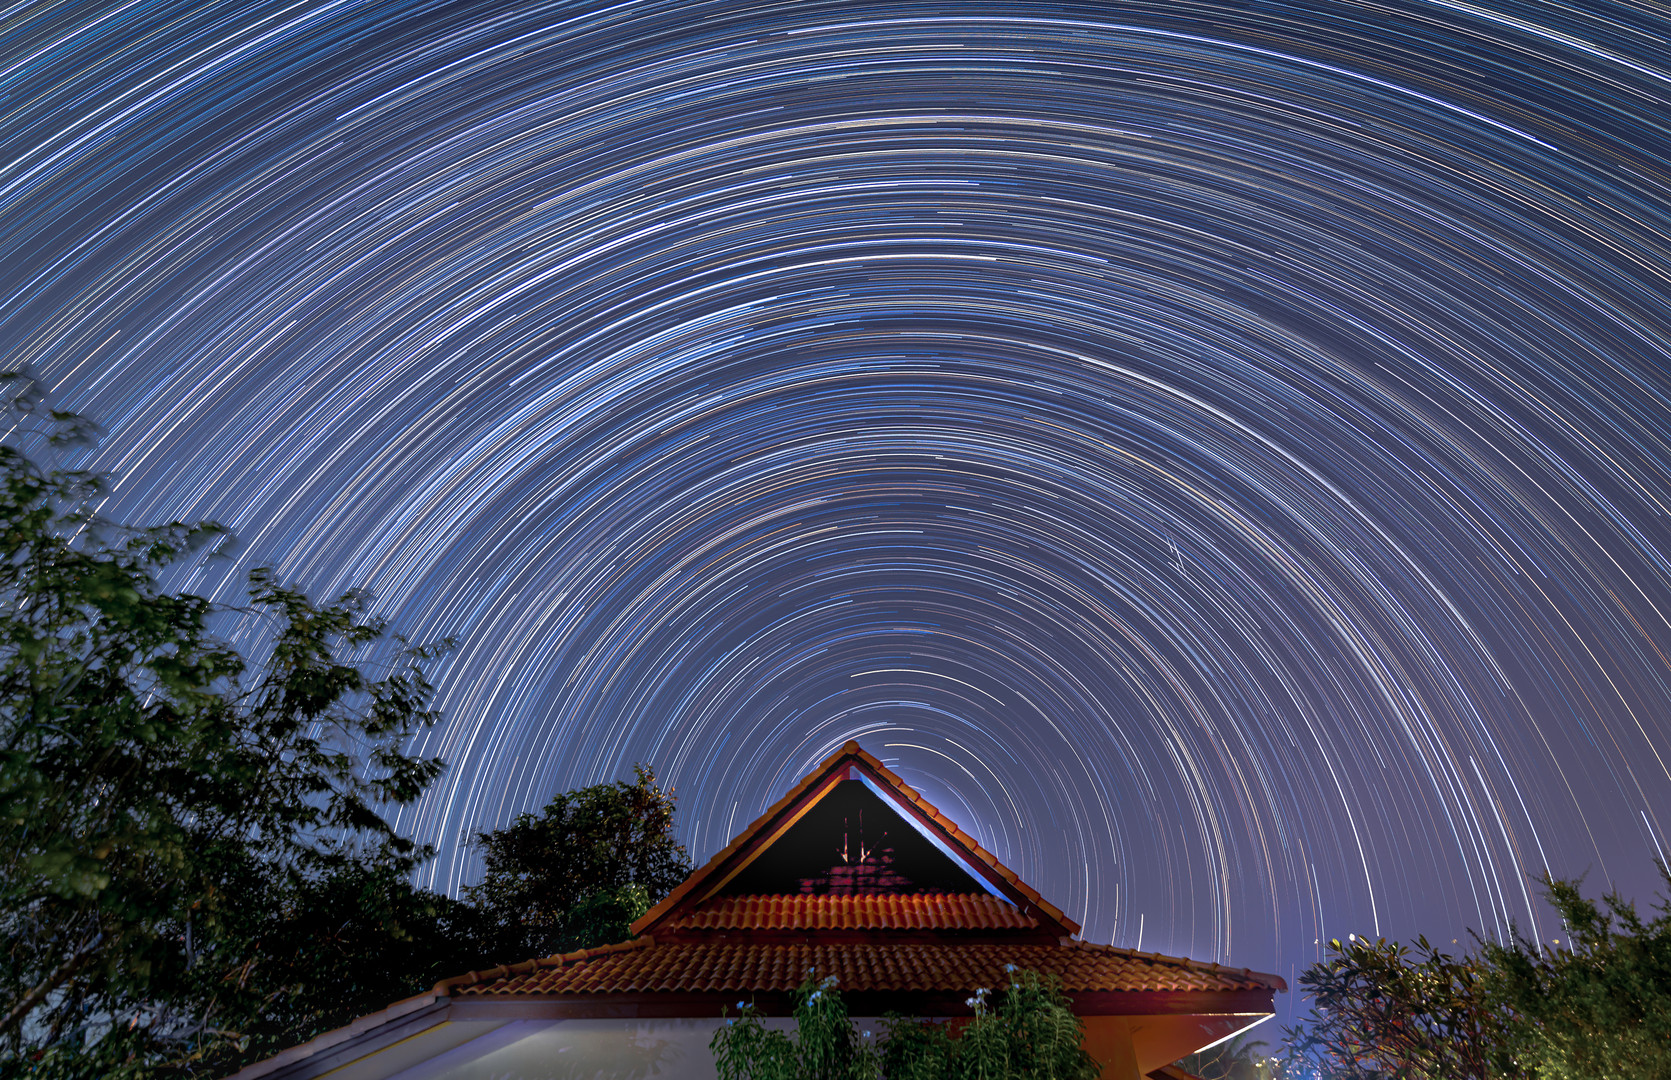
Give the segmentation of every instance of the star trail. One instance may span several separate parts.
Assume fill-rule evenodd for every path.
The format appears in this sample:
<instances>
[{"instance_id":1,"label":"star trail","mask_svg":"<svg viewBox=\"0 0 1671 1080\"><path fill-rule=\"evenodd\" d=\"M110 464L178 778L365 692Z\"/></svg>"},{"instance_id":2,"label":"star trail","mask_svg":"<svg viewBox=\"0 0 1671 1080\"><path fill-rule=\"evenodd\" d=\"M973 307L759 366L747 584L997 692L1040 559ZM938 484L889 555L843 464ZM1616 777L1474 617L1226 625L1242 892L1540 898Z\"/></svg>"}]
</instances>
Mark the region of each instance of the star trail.
<instances>
[{"instance_id":1,"label":"star trail","mask_svg":"<svg viewBox=\"0 0 1671 1080\"><path fill-rule=\"evenodd\" d=\"M1671 823L1671 303L1671 16L1655 5L1394 0L1356 3L490 2L70 2L0 13L0 337L8 360L109 433L77 463L116 475L109 515L137 521L214 517L237 530L237 557L172 582L236 603L247 568L265 564L319 596L364 584L400 631L460 642L436 672L445 721L418 740L450 768L401 826L440 848L426 880L455 891L476 871L467 835L646 761L678 792L681 836L704 859L845 739L874 752L1099 939L1292 976L1331 936L1555 932L1527 877L1547 869L1649 900Z\"/></svg>"}]
</instances>

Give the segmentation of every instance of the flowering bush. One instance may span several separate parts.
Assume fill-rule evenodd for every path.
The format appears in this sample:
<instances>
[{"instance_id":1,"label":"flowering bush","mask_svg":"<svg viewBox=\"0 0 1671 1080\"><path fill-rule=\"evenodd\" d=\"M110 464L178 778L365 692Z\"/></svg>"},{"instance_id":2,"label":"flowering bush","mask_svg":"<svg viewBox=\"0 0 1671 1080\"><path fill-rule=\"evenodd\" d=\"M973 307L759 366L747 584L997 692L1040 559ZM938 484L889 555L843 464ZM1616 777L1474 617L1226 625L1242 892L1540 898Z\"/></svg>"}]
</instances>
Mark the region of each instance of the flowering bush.
<instances>
[{"instance_id":1,"label":"flowering bush","mask_svg":"<svg viewBox=\"0 0 1671 1080\"><path fill-rule=\"evenodd\" d=\"M878 1076L875 1049L857 1034L832 976L814 983L811 971L796 993L795 1018L798 1036L792 1040L784 1031L765 1028L760 1011L747 1001L738 1001L736 1017L728 1016L711 1041L720 1080L874 1080Z\"/></svg>"},{"instance_id":2,"label":"flowering bush","mask_svg":"<svg viewBox=\"0 0 1671 1080\"><path fill-rule=\"evenodd\" d=\"M1082 1047L1082 1029L1056 979L1008 965L1008 985L996 995L980 988L967 1002L975 1015L955 1034L950 1025L890 1014L883 1037L873 1041L870 1032L857 1032L832 976L814 983L811 971L796 994L796 1036L764 1027L760 1012L747 1002L738 1002L738 1013L717 1031L711 1044L720 1080L959 1080L1092 1080L1101 1073L1098 1065Z\"/></svg>"},{"instance_id":3,"label":"flowering bush","mask_svg":"<svg viewBox=\"0 0 1671 1080\"><path fill-rule=\"evenodd\" d=\"M1056 978L1006 964L1009 984L996 996L980 988L967 1002L975 1014L959 1033L954 1034L948 1025L890 1016L888 1032L880 1050L882 1073L890 1080L1095 1080L1101 1068L1082 1046L1083 1030Z\"/></svg>"}]
</instances>

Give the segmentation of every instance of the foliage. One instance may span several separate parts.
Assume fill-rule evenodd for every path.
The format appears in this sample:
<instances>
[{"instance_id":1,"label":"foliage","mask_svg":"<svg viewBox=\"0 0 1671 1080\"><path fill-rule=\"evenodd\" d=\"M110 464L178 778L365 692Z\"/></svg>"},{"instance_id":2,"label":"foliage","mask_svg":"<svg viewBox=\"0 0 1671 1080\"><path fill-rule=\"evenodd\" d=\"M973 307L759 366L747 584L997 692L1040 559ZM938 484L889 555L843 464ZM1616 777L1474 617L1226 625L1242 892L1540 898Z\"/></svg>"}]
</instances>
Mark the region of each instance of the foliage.
<instances>
[{"instance_id":1,"label":"foliage","mask_svg":"<svg viewBox=\"0 0 1671 1080\"><path fill-rule=\"evenodd\" d=\"M1482 942L1476 955L1455 958L1439 952L1420 938L1414 951L1387 941L1330 942L1333 957L1308 969L1299 982L1313 997L1313 1009L1305 1028L1289 1030L1289 1067L1295 1075L1335 1078L1532 1077L1566 1080L1619 1077L1646 1080L1671 1080L1671 888L1662 896L1657 919L1645 920L1630 903L1611 893L1599 904L1582 896L1579 882L1544 877L1542 892L1566 922L1569 944L1545 946L1516 933L1507 944ZM1660 874L1670 888L1671 872L1660 862Z\"/></svg>"},{"instance_id":2,"label":"foliage","mask_svg":"<svg viewBox=\"0 0 1671 1080\"><path fill-rule=\"evenodd\" d=\"M365 874L403 875L423 854L390 827L381 808L412 801L442 766L403 753L406 736L435 719L423 666L438 650L399 642L374 672L370 659L386 630L356 591L321 607L259 570L250 575L251 612L268 620L271 643L261 664L252 666L207 628L216 607L202 597L161 589L156 574L226 535L213 524L132 528L103 521L91 510L104 482L88 473L42 470L12 447L0 447L0 945L1 1073L39 1055L34 1072L214 1073L245 1044L255 1018L284 1010L295 993L260 942L275 910L304 911L312 891Z\"/></svg>"},{"instance_id":3,"label":"foliage","mask_svg":"<svg viewBox=\"0 0 1671 1080\"><path fill-rule=\"evenodd\" d=\"M1544 893L1563 918L1569 937L1568 945L1549 948L1517 935L1509 945L1485 944L1486 991L1516 1018L1509 1031L1509 1049L1530 1075L1561 1080L1600 1077L1626 1077L1671 1080L1671 871L1663 861L1656 863L1667 890L1660 897L1658 918L1644 920L1632 904L1613 892L1602 898L1606 909L1583 896L1577 883L1544 877Z\"/></svg>"},{"instance_id":4,"label":"foliage","mask_svg":"<svg viewBox=\"0 0 1671 1080\"><path fill-rule=\"evenodd\" d=\"M1400 943L1356 938L1343 945L1337 940L1330 941L1331 958L1310 967L1300 978L1301 988L1310 994L1314 1008L1306 1028L1290 1032L1290 1048L1298 1069L1309 1068L1339 1080L1397 1077L1401 1080L1457 1080L1498 1076L1497 1049L1503 1046L1505 1017L1480 992L1481 967L1476 959L1451 957L1419 937L1414 950Z\"/></svg>"},{"instance_id":5,"label":"foliage","mask_svg":"<svg viewBox=\"0 0 1671 1080\"><path fill-rule=\"evenodd\" d=\"M651 768L635 766L636 781L599 784L556 795L538 815L523 813L506 829L477 833L476 840L483 852L487 870L482 881L464 890L466 898L494 920L492 947L513 960L624 940L628 924L685 879L692 871L684 848L672 837L674 799L657 786Z\"/></svg>"},{"instance_id":6,"label":"foliage","mask_svg":"<svg viewBox=\"0 0 1671 1080\"><path fill-rule=\"evenodd\" d=\"M878 1075L875 1048L856 1032L832 976L815 983L810 974L795 993L796 1038L765 1026L761 1013L749 1002L738 1002L738 1013L717 1030L710 1044L720 1080L873 1080Z\"/></svg>"},{"instance_id":7,"label":"foliage","mask_svg":"<svg viewBox=\"0 0 1671 1080\"><path fill-rule=\"evenodd\" d=\"M250 943L249 997L262 1005L242 1026L242 1061L257 1060L434 986L440 979L484 966L479 944L481 915L461 901L413 885L407 860L369 857L346 862L325 874L276 883L232 929L237 938Z\"/></svg>"},{"instance_id":8,"label":"foliage","mask_svg":"<svg viewBox=\"0 0 1671 1080\"><path fill-rule=\"evenodd\" d=\"M436 720L423 667L447 646L421 647L389 635L358 590L321 606L259 569L250 574L251 608L230 610L159 585L158 576L195 554L215 555L230 536L214 523L135 528L104 521L92 511L107 486L93 473L42 469L12 446L0 446L0 964L0 1077L217 1076L428 988L441 978L538 953L528 940L563 949L623 939L628 925L689 872L683 851L671 838L672 801L641 768L637 784L602 785L558 796L542 815L481 836L491 873L468 903L413 886L412 871L431 853L396 834L383 813L420 796L443 764L404 753L410 733ZM0 374L17 429L51 453L88 442L95 428L75 415L49 412L31 380ZM264 620L268 645L256 664L209 631L221 612Z\"/></svg>"},{"instance_id":9,"label":"foliage","mask_svg":"<svg viewBox=\"0 0 1671 1080\"><path fill-rule=\"evenodd\" d=\"M796 993L796 1036L766 1028L758 1009L739 1001L739 1014L718 1030L711 1044L720 1080L869 1080L884 1075L891 1080L1093 1080L1101 1071L1082 1045L1083 1031L1056 979L1009 966L1010 983L992 1001L988 990L979 990L969 1001L974 1016L954 1034L951 1025L897 1016L887 1018L886 1033L879 1043L870 1043L870 1032L857 1033L832 976L814 984L810 975Z\"/></svg>"},{"instance_id":10,"label":"foliage","mask_svg":"<svg viewBox=\"0 0 1671 1080\"><path fill-rule=\"evenodd\" d=\"M710 1042L710 1049L714 1055L718 1080L798 1080L798 1047L783 1030L766 1027L762 1013L751 1003L740 1000L737 1004L738 1016L730 1017L728 1008L722 1008L725 1025L717 1029ZM797 991L797 1004L819 989L808 980Z\"/></svg>"},{"instance_id":11,"label":"foliage","mask_svg":"<svg viewBox=\"0 0 1671 1080\"><path fill-rule=\"evenodd\" d=\"M1102 1070L1083 1048L1083 1028L1055 976L1044 977L1035 972L1010 968L1012 980L1001 996L992 1020L1006 1035L1011 1076L1033 1080L1093 1080ZM984 1021L979 1010L971 1028Z\"/></svg>"},{"instance_id":12,"label":"foliage","mask_svg":"<svg viewBox=\"0 0 1671 1080\"><path fill-rule=\"evenodd\" d=\"M1203 1080L1280 1080L1283 1074L1281 1061L1270 1053L1266 1041L1254 1039L1246 1030L1209 1049L1184 1057L1177 1064L1182 1070Z\"/></svg>"},{"instance_id":13,"label":"foliage","mask_svg":"<svg viewBox=\"0 0 1671 1080\"><path fill-rule=\"evenodd\" d=\"M640 884L630 883L613 889L600 889L585 894L563 917L564 932L558 940L555 951L563 952L623 941L631 937L630 924L646 913L652 905L648 890Z\"/></svg>"},{"instance_id":14,"label":"foliage","mask_svg":"<svg viewBox=\"0 0 1671 1080\"><path fill-rule=\"evenodd\" d=\"M953 1069L963 1067L957 1060L958 1045L948 1024L890 1014L885 1020L885 1037L880 1046L882 1073L890 1080L944 1080L954 1074Z\"/></svg>"}]
</instances>

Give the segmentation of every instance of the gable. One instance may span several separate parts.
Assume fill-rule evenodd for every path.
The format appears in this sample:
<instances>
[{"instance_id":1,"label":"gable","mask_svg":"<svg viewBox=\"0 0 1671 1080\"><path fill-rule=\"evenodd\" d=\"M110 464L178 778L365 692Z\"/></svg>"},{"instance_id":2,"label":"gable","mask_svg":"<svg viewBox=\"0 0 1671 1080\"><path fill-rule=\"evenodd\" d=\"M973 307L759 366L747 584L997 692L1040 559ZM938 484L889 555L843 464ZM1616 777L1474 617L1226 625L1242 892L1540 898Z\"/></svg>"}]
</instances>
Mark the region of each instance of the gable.
<instances>
[{"instance_id":1,"label":"gable","mask_svg":"<svg viewBox=\"0 0 1671 1080\"><path fill-rule=\"evenodd\" d=\"M846 896L934 893L987 893L987 888L858 779L843 779L832 786L805 814L717 891L716 896L783 894Z\"/></svg>"},{"instance_id":2,"label":"gable","mask_svg":"<svg viewBox=\"0 0 1671 1080\"><path fill-rule=\"evenodd\" d=\"M1066 938L1077 935L1080 926L1044 899L874 757L849 741L631 926L632 933L643 935L693 917L707 900L744 896L865 896L986 895L1013 906L1042 930Z\"/></svg>"}]
</instances>

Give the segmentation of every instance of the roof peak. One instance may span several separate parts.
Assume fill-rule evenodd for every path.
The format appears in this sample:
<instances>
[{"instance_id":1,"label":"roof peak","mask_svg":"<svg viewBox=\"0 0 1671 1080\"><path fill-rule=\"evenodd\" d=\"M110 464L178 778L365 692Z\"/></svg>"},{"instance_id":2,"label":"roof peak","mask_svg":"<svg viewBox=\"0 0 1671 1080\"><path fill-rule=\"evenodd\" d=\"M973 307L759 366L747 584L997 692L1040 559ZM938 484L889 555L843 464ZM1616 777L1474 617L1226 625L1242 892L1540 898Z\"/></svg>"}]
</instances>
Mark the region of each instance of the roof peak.
<instances>
[{"instance_id":1,"label":"roof peak","mask_svg":"<svg viewBox=\"0 0 1671 1080\"><path fill-rule=\"evenodd\" d=\"M1008 902L1041 927L1072 938L1081 927L1047 901L855 740L848 740L631 927L633 934L653 933L657 927L691 916L699 904L726 893L761 895L761 885L776 882L784 890L775 895L854 893L876 896L973 892L972 885ZM818 844L807 841L829 839L833 828L840 837L838 863L822 873L806 868L816 865ZM908 836L875 819L877 802L911 828ZM861 781L870 794L840 786L847 780ZM769 858L762 859L792 831L797 833ZM868 834L863 814L873 815ZM894 860L895 848L907 857Z\"/></svg>"}]
</instances>

